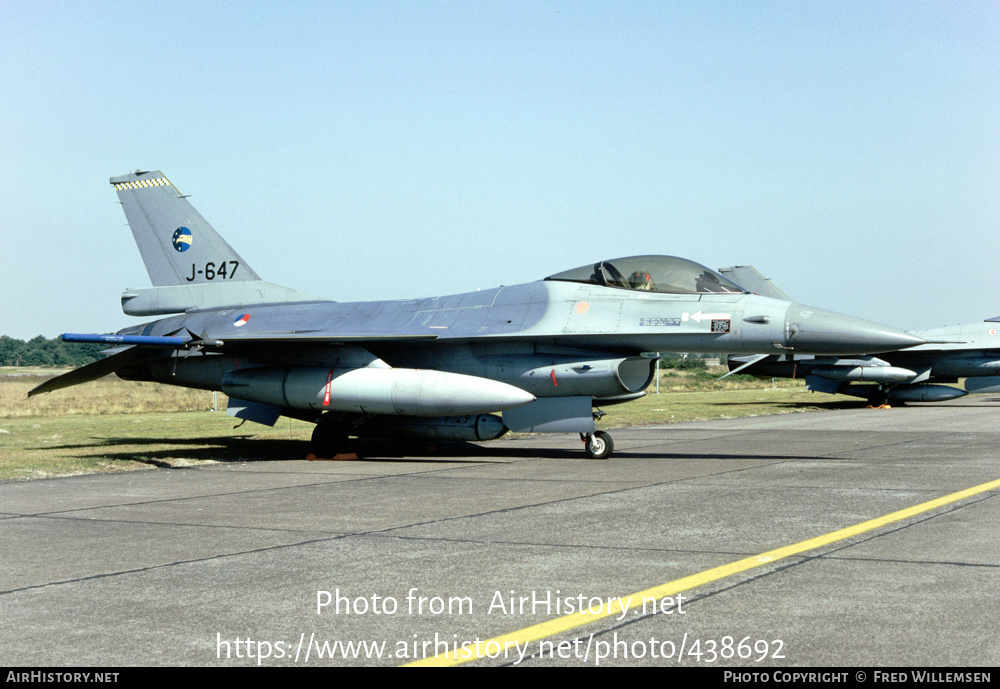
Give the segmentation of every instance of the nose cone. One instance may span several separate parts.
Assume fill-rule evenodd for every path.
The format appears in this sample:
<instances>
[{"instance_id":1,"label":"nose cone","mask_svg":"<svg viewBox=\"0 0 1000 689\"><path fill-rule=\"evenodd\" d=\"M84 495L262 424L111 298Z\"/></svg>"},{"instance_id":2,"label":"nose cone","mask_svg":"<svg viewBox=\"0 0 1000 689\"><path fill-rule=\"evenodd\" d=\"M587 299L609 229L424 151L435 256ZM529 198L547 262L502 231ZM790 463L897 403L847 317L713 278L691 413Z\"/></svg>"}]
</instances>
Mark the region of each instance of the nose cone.
<instances>
[{"instance_id":1,"label":"nose cone","mask_svg":"<svg viewBox=\"0 0 1000 689\"><path fill-rule=\"evenodd\" d=\"M794 303L786 310L785 325L785 345L797 353L824 354L864 354L891 351L916 346L925 342L922 338L882 324L800 304Z\"/></svg>"}]
</instances>

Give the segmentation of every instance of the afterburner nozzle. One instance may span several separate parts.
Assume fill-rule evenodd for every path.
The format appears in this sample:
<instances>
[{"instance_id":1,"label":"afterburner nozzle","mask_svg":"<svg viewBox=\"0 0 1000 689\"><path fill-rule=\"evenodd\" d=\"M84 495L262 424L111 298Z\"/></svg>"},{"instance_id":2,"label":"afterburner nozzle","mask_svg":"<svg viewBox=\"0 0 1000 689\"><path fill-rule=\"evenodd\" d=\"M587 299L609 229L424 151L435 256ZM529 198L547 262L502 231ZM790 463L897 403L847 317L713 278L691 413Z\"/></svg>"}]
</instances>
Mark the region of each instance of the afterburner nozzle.
<instances>
[{"instance_id":1,"label":"afterburner nozzle","mask_svg":"<svg viewBox=\"0 0 1000 689\"><path fill-rule=\"evenodd\" d=\"M892 327L842 314L794 303L786 310L784 339L785 346L796 353L841 355L846 354L868 354L908 348L925 343L924 339Z\"/></svg>"}]
</instances>

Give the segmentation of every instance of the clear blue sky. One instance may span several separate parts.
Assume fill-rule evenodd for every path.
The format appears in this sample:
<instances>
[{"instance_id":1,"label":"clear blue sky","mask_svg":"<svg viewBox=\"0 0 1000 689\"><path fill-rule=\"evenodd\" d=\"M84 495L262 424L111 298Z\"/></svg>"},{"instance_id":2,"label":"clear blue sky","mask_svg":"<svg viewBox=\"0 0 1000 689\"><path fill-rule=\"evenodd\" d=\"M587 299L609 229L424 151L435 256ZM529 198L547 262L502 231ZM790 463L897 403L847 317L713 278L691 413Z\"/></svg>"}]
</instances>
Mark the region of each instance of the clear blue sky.
<instances>
[{"instance_id":1,"label":"clear blue sky","mask_svg":"<svg viewBox=\"0 0 1000 689\"><path fill-rule=\"evenodd\" d=\"M1000 182L1000 2L466 2L116 2L6 0L0 4L0 333L18 337L111 331L140 321L120 313L121 290L150 284L107 178L136 169L162 170L264 279L342 301L430 296L525 282L602 258L648 253L680 255L714 267L752 263L798 301L909 329L999 316Z\"/></svg>"}]
</instances>

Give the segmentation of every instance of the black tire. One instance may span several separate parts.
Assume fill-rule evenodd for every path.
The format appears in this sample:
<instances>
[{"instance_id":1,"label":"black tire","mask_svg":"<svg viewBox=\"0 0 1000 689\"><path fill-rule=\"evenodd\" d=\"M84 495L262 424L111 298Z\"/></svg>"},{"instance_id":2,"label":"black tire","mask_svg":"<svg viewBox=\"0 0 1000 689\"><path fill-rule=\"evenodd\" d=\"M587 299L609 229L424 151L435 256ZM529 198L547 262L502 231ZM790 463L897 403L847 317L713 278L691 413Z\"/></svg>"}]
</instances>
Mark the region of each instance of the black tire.
<instances>
[{"instance_id":1,"label":"black tire","mask_svg":"<svg viewBox=\"0 0 1000 689\"><path fill-rule=\"evenodd\" d=\"M611 437L607 432L602 431L598 431L593 434L587 435L585 447L588 456L592 459L606 459L611 455L614 449L613 441Z\"/></svg>"},{"instance_id":2,"label":"black tire","mask_svg":"<svg viewBox=\"0 0 1000 689\"><path fill-rule=\"evenodd\" d=\"M876 407L881 407L887 403L887 395L885 391L879 388L877 388L870 393L869 392L868 399L869 405Z\"/></svg>"},{"instance_id":3,"label":"black tire","mask_svg":"<svg viewBox=\"0 0 1000 689\"><path fill-rule=\"evenodd\" d=\"M348 437L345 425L337 420L320 420L313 431L311 439L311 446L313 453L322 458L331 458L335 456L346 448Z\"/></svg>"}]
</instances>

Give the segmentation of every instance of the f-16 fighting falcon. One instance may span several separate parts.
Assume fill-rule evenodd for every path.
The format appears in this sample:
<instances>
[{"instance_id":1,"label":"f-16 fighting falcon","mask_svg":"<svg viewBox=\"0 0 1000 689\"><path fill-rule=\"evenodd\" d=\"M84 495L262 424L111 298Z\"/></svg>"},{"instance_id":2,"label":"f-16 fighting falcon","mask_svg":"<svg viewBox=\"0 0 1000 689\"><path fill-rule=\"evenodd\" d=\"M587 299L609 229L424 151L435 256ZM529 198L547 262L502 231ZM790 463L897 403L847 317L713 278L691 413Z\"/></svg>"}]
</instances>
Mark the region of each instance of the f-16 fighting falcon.
<instances>
[{"instance_id":1,"label":"f-16 fighting falcon","mask_svg":"<svg viewBox=\"0 0 1000 689\"><path fill-rule=\"evenodd\" d=\"M688 260L655 254L597 261L529 283L439 297L346 303L318 299L262 280L160 172L136 172L111 179L154 287L128 290L122 296L123 311L130 316L166 316L113 334L65 334L64 340L114 344L106 358L50 380L28 393L34 396L115 373L121 378L221 391L229 395L229 415L271 426L283 415L315 423L313 450L327 458L343 450L350 436L490 440L509 431L579 433L589 457L606 458L614 450L611 435L594 429L602 407L639 398L653 379L658 352L774 353L864 355L920 345L924 339L883 325L750 292L719 273Z\"/></svg>"}]
</instances>

